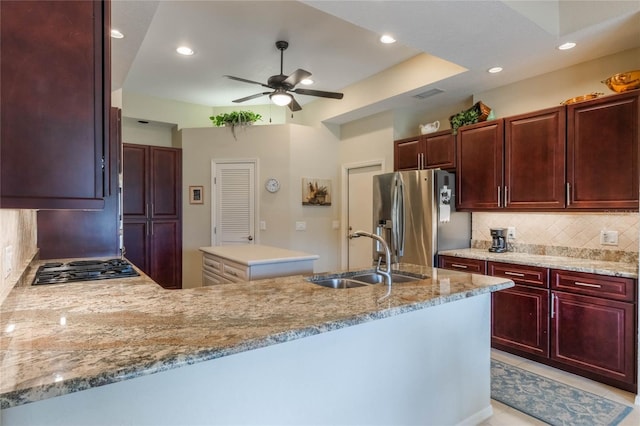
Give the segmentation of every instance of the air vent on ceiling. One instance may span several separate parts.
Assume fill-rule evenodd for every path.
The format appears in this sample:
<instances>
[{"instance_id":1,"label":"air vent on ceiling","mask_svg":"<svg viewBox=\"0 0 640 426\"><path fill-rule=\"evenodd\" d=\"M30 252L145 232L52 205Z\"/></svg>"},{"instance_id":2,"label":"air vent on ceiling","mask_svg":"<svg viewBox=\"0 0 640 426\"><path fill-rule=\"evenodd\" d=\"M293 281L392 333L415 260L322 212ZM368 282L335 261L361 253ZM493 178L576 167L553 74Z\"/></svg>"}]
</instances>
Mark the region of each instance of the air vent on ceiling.
<instances>
[{"instance_id":1,"label":"air vent on ceiling","mask_svg":"<svg viewBox=\"0 0 640 426\"><path fill-rule=\"evenodd\" d=\"M436 95L445 91L444 90L435 88L434 88L418 94L417 94L413 96L414 98L423 99Z\"/></svg>"}]
</instances>

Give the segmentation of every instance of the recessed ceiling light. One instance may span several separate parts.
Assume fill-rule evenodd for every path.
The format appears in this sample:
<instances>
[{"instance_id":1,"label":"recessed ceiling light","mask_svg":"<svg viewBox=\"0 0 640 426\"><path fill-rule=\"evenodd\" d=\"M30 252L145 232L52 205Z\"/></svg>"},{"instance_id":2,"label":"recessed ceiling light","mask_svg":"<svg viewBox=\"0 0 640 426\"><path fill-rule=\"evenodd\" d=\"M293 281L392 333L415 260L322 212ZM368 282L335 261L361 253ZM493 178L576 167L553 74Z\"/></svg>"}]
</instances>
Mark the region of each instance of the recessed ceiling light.
<instances>
[{"instance_id":1,"label":"recessed ceiling light","mask_svg":"<svg viewBox=\"0 0 640 426\"><path fill-rule=\"evenodd\" d=\"M116 29L111 29L110 32L110 36L113 38L119 39L124 38L124 34L118 30Z\"/></svg>"},{"instance_id":2,"label":"recessed ceiling light","mask_svg":"<svg viewBox=\"0 0 640 426\"><path fill-rule=\"evenodd\" d=\"M576 45L576 43L572 42L567 42L558 46L558 49L561 50L568 50L574 48Z\"/></svg>"},{"instance_id":3,"label":"recessed ceiling light","mask_svg":"<svg viewBox=\"0 0 640 426\"><path fill-rule=\"evenodd\" d=\"M177 53L182 54L180 55L190 56L194 54L194 51L190 48L185 46L181 46L176 49Z\"/></svg>"},{"instance_id":4,"label":"recessed ceiling light","mask_svg":"<svg viewBox=\"0 0 640 426\"><path fill-rule=\"evenodd\" d=\"M387 44L395 43L397 41L391 35L385 34L380 37L380 42Z\"/></svg>"},{"instance_id":5,"label":"recessed ceiling light","mask_svg":"<svg viewBox=\"0 0 640 426\"><path fill-rule=\"evenodd\" d=\"M497 66L489 69L488 70L489 73L498 73L502 71L504 69L501 67Z\"/></svg>"},{"instance_id":6,"label":"recessed ceiling light","mask_svg":"<svg viewBox=\"0 0 640 426\"><path fill-rule=\"evenodd\" d=\"M307 78L300 81L300 83L304 85L310 85L314 83L313 79Z\"/></svg>"}]
</instances>

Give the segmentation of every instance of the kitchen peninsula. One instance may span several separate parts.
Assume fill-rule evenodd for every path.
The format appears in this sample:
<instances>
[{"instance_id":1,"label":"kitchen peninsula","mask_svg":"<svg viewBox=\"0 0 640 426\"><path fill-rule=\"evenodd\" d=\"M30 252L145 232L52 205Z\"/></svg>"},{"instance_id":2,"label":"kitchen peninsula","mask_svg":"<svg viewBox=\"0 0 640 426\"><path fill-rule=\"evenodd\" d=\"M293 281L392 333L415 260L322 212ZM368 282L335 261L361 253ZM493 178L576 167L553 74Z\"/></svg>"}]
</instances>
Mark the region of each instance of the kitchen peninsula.
<instances>
[{"instance_id":1,"label":"kitchen peninsula","mask_svg":"<svg viewBox=\"0 0 640 426\"><path fill-rule=\"evenodd\" d=\"M310 283L301 275L175 291L164 290L146 276L35 287L27 285L14 288L0 308L1 346L2 355L0 395L2 424L258 424L408 424L476 422L491 415L489 325L490 293L514 285L507 279L398 264L398 270L430 277L393 285L390 296L380 301L387 289L384 284L336 291Z\"/></svg>"}]
</instances>

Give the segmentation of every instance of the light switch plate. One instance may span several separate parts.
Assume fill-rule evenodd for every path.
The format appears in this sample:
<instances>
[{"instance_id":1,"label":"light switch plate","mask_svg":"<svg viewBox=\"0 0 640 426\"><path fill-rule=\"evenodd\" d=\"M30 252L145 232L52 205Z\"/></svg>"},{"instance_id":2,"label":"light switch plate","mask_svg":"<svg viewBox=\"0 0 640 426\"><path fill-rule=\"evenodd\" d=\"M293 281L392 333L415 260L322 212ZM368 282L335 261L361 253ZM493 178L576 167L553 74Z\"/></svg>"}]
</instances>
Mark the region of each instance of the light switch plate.
<instances>
[{"instance_id":1,"label":"light switch plate","mask_svg":"<svg viewBox=\"0 0 640 426\"><path fill-rule=\"evenodd\" d=\"M296 229L296 231L305 231L306 229L306 222L302 221L297 221L295 225Z\"/></svg>"}]
</instances>

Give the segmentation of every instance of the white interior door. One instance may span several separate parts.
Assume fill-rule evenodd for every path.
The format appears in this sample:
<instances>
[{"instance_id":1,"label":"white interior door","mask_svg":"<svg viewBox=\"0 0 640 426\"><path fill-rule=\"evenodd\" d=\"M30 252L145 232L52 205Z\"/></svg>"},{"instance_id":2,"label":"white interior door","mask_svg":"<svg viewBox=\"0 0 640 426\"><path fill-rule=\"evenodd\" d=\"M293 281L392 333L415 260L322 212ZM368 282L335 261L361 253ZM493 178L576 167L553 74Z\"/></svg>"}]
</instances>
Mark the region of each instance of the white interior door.
<instances>
[{"instance_id":1,"label":"white interior door","mask_svg":"<svg viewBox=\"0 0 640 426\"><path fill-rule=\"evenodd\" d=\"M357 167L351 167L347 169L348 183L348 197L347 232L358 230L363 230L369 232L373 232L373 227L372 218L373 214L372 183L374 175L382 173L382 164L374 164ZM371 266L373 261L372 249L373 245L373 239L361 237L349 240L347 246L347 264L348 268L367 268Z\"/></svg>"},{"instance_id":2,"label":"white interior door","mask_svg":"<svg viewBox=\"0 0 640 426\"><path fill-rule=\"evenodd\" d=\"M227 245L254 244L256 240L255 236L256 200L255 183L256 173L256 161L227 161L215 160L212 164L212 174L213 178L212 187L212 245Z\"/></svg>"}]
</instances>

